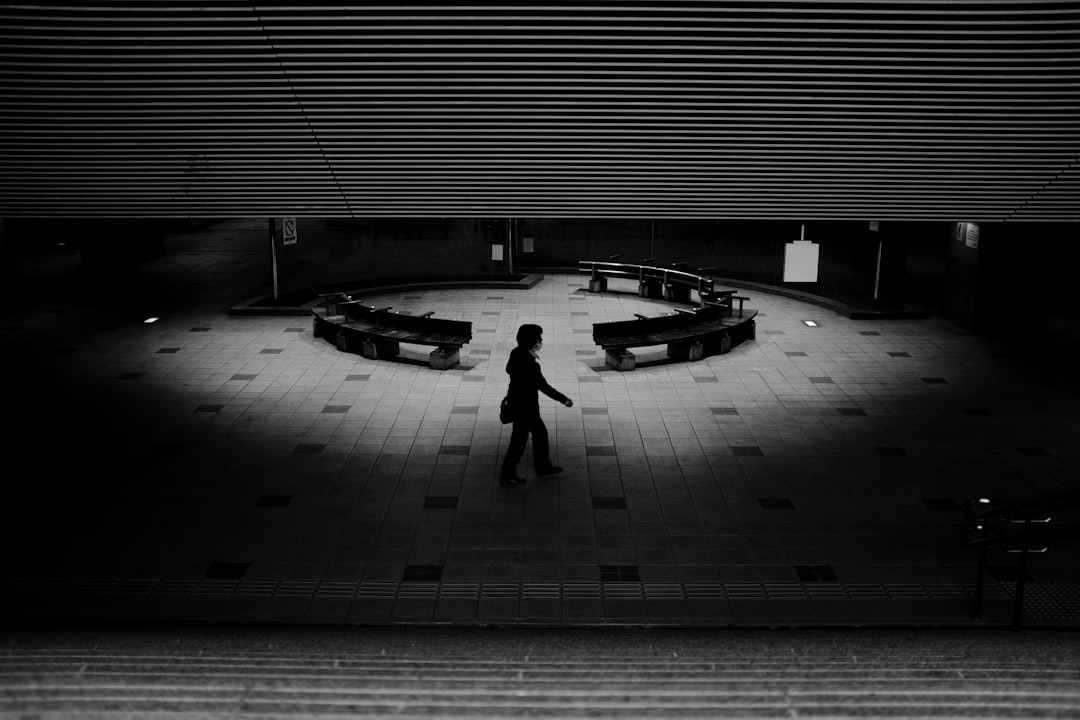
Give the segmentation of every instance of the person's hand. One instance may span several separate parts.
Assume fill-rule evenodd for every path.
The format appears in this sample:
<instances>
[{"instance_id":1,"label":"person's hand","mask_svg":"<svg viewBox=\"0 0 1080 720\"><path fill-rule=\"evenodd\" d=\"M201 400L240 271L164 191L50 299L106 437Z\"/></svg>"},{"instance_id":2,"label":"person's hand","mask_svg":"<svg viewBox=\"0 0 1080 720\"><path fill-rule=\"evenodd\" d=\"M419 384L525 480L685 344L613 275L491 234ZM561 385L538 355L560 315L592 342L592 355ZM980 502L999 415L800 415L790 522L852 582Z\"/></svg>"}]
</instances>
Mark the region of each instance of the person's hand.
<instances>
[{"instance_id":1,"label":"person's hand","mask_svg":"<svg viewBox=\"0 0 1080 720\"><path fill-rule=\"evenodd\" d=\"M573 407L573 402L572 400L568 398L563 404L568 408Z\"/></svg>"}]
</instances>

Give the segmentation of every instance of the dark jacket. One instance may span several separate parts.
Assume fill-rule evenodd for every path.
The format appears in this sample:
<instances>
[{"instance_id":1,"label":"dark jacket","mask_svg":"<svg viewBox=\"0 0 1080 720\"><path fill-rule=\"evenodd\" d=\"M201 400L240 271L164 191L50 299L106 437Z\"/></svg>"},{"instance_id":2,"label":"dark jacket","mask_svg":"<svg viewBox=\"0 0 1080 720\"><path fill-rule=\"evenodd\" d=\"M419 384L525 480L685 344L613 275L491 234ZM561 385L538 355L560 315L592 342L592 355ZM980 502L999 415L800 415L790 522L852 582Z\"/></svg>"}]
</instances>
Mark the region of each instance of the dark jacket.
<instances>
[{"instance_id":1,"label":"dark jacket","mask_svg":"<svg viewBox=\"0 0 1080 720\"><path fill-rule=\"evenodd\" d=\"M511 351L505 371L510 375L509 397L515 413L519 417L531 416L539 413L538 392L542 392L549 397L562 403L567 402L567 397L549 385L543 376L538 362L527 348L518 347Z\"/></svg>"}]
</instances>

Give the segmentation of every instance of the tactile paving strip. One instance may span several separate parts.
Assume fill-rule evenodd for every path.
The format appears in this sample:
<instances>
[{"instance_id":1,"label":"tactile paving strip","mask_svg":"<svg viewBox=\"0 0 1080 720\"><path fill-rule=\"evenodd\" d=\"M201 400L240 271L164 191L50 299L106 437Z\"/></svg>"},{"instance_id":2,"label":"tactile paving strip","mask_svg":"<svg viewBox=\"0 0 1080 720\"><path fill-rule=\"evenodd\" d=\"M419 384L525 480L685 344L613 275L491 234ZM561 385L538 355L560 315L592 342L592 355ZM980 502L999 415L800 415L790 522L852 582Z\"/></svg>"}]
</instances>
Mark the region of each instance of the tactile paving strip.
<instances>
[{"instance_id":1,"label":"tactile paving strip","mask_svg":"<svg viewBox=\"0 0 1080 720\"><path fill-rule=\"evenodd\" d=\"M950 599L973 595L974 586L962 584L791 582L686 583L674 582L441 582L437 581L367 582L298 580L199 578L21 578L0 581L0 591L7 593L66 595L129 595L215 597L238 596L249 597L356 598L553 599L565 598L678 599L762 600L871 599ZM1024 602L1032 611L1057 617L1080 617L1080 583L1028 583ZM989 582L983 594L988 598L1012 598L1013 584Z\"/></svg>"}]
</instances>

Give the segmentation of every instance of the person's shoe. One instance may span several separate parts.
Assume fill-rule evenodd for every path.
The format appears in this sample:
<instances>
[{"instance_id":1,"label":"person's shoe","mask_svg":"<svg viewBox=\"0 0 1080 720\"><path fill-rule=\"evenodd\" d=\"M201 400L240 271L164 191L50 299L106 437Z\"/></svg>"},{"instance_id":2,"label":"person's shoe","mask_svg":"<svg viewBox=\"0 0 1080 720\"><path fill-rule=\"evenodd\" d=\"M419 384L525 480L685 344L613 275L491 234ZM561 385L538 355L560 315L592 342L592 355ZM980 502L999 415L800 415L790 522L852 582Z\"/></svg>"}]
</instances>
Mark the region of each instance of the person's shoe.
<instances>
[{"instance_id":1,"label":"person's shoe","mask_svg":"<svg viewBox=\"0 0 1080 720\"><path fill-rule=\"evenodd\" d=\"M562 472L562 468L557 466L550 466L543 469L538 469L537 472L538 476L556 475Z\"/></svg>"},{"instance_id":2,"label":"person's shoe","mask_svg":"<svg viewBox=\"0 0 1080 720\"><path fill-rule=\"evenodd\" d=\"M499 481L501 485L518 485L525 484L526 480L522 478L515 476L510 477L502 477Z\"/></svg>"}]
</instances>

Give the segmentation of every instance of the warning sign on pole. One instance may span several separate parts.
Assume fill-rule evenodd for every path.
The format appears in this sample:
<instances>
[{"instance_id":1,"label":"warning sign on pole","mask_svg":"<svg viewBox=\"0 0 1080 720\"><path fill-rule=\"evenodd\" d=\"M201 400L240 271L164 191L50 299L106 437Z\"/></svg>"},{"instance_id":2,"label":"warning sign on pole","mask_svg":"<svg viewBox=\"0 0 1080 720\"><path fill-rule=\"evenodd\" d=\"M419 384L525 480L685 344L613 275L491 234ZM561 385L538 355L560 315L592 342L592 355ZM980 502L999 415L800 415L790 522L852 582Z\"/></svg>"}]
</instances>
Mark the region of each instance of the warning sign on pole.
<instances>
[{"instance_id":1,"label":"warning sign on pole","mask_svg":"<svg viewBox=\"0 0 1080 720\"><path fill-rule=\"evenodd\" d=\"M283 245L292 245L297 243L297 235L296 218L283 218L282 222L283 226Z\"/></svg>"}]
</instances>

